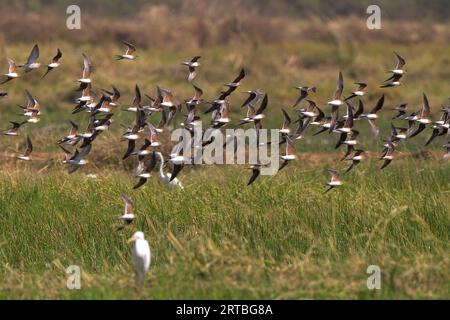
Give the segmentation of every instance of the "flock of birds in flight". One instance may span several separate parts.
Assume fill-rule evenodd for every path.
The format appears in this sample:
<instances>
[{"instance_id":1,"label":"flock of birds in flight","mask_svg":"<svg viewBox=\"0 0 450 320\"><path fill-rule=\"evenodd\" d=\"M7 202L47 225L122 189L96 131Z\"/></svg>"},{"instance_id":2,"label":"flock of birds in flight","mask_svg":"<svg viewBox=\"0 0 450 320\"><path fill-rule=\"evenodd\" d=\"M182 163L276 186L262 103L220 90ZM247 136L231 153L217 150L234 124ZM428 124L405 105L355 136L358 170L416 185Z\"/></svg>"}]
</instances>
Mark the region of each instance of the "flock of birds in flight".
<instances>
[{"instance_id":1,"label":"flock of birds in flight","mask_svg":"<svg viewBox=\"0 0 450 320\"><path fill-rule=\"evenodd\" d=\"M347 160L352 161L345 173L349 172L363 160L365 151L358 147L359 131L353 128L355 121L367 119L374 136L378 137L380 131L376 121L379 111L383 108L385 99L384 93L378 100L372 110L366 112L361 98L365 95L366 83L356 82L357 87L347 98L343 94L344 85L343 74L339 72L337 86L332 100L326 103L332 110L328 117L310 96L316 93L316 86L298 86L299 95L292 107L296 108L304 102L307 107L296 109L300 117L294 122L285 109L281 109L284 119L279 132L281 136L280 145L286 144L285 153L279 157L283 161L279 168L281 170L296 158L294 142L301 139L306 129L313 126L320 128L313 136L327 132L339 136L335 148L346 146L346 152L340 161ZM186 158L177 150L167 156L167 161L159 150L161 143L159 136L182 108L182 103L176 101L171 91L157 86L155 97L145 95L150 101L149 105L143 105L140 89L136 84L134 98L131 105L122 109L136 114L134 122L131 126L123 126L125 131L122 135L122 140L127 141L127 147L123 159L133 156L139 160L134 176L138 181L133 188L137 189L146 183L159 160L159 178L166 186L184 189L177 177L186 164ZM111 125L114 109L119 106L120 91L114 86L109 90L104 90L99 101L95 101L95 97L92 93L92 66L87 56L83 53L83 70L81 78L74 80L80 84L76 91L81 92L72 113L86 112L90 115L87 128L81 133L77 124L70 120L71 126L68 134L56 142L66 155L62 163L68 165L68 173L73 173L88 162L85 157L90 153L94 140ZM407 115L407 104L403 103L394 109L398 112L391 119L404 119L407 123L407 127L399 127L391 124L391 133L384 141L384 148L379 159L383 161L381 169L385 168L394 160L396 148L399 142L416 136L430 125L432 132L425 145L429 145L437 136L445 136L449 134L450 120L450 106L441 108L442 113L438 121L432 121L428 99L424 92L421 109ZM202 121L198 115L198 105L203 104L210 105L203 113L211 113L210 129L220 130L231 123L229 116L231 111L229 96L239 87L246 74L242 68L238 75L216 99L208 102L202 98L203 90L192 82L196 78L200 55L182 63L189 71L187 79L193 86L194 96L184 102L188 113L181 125L193 135L195 128L202 125ZM252 124L257 131L261 129L265 111L268 105L268 95L260 89L245 91L249 95L240 107L248 109L246 115L238 125ZM142 231L137 231L130 240L134 242L132 254L137 284L141 285L150 264L150 249ZM11 122L11 127L4 131L4 135L17 136L22 125L39 123L41 113L39 101L26 89L27 105L21 107L26 120L21 122ZM2 84L18 78L17 66L27 73L40 67L39 59L39 47L35 44L26 63L16 66L15 60L8 58L9 69ZM395 52L397 62L394 68L387 71L393 74L380 85L381 88L397 87L405 74L405 59ZM127 195L121 194L125 205L125 213L119 218L122 222L119 230L130 224L136 218L133 208L133 202ZM326 185L325 193L343 184L338 170L328 169L332 179ZM136 48L133 44L123 41L127 49L124 54L116 56L118 60L136 60ZM62 51L58 48L42 78L61 65ZM21 160L30 160L33 147L31 139L27 135L25 151L16 157ZM263 164L252 164L252 173L247 185L252 184L260 174ZM203 148L215 139L205 137L199 146L193 145L192 148ZM450 158L450 141L443 146L446 150L443 160ZM158 124L153 124L148 120L152 115L160 113ZM171 172L164 173L164 166L167 162L172 166ZM294 132L290 130L291 123L299 124ZM339 118L339 111L345 107L345 115ZM7 96L7 92L0 92L0 99ZM143 139L143 144L137 147L137 141ZM74 151L68 150L67 146L75 147ZM357 97L357 108L352 104Z\"/></svg>"}]
</instances>

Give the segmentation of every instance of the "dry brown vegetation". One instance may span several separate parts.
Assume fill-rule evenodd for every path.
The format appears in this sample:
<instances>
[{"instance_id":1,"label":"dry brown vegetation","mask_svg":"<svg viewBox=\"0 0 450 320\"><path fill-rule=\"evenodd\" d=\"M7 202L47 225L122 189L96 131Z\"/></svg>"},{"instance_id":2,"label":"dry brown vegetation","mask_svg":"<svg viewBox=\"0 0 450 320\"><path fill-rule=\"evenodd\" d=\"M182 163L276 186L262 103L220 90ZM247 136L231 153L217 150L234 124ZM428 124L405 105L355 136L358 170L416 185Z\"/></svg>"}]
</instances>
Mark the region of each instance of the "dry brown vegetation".
<instances>
[{"instance_id":1,"label":"dry brown vegetation","mask_svg":"<svg viewBox=\"0 0 450 320\"><path fill-rule=\"evenodd\" d=\"M274 16L262 14L255 9L249 8L242 10L240 2L236 1L222 5L208 6L202 1L186 1L180 11L175 11L164 5L155 5L144 8L131 17L120 17L104 16L82 9L82 30L67 30L66 25L67 16L64 11L46 8L39 11L21 10L0 10L0 39L7 42L42 42L63 39L75 43L103 43L125 39L130 39L141 47L171 49L175 48L190 49L211 46L250 43L249 44L310 41L333 42L340 40L363 42L384 41L402 44L410 44L428 42L448 42L450 38L449 24L426 21L395 21L383 20L382 30L367 32L365 17L355 16L327 19L305 14L298 17Z\"/></svg>"}]
</instances>

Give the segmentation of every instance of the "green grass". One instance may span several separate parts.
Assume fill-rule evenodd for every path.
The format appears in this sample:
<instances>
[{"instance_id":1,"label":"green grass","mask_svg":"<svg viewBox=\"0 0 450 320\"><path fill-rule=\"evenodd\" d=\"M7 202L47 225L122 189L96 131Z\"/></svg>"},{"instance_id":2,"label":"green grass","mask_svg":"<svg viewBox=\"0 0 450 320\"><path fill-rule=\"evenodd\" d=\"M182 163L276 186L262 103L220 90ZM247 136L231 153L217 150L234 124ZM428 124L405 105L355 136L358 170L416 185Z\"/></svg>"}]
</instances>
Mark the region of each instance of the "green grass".
<instances>
[{"instance_id":1,"label":"green grass","mask_svg":"<svg viewBox=\"0 0 450 320\"><path fill-rule=\"evenodd\" d=\"M20 166L3 173L0 185L0 278L0 298L126 299L131 298L166 299L179 298L260 298L275 299L334 298L448 298L450 276L448 251L450 168L447 164L408 160L397 162L380 173L374 163L363 164L351 174L344 177L345 185L325 195L323 184L329 178L323 167L291 166L275 177L261 177L250 187L245 187L248 171L238 167L205 167L200 170L188 170L180 176L186 187L184 192L167 189L155 178L139 191L133 191L131 174L120 170L102 171L99 180L88 179L84 174L94 171L87 167L70 176L56 168L49 173L40 173ZM144 230L152 249L152 265L144 290L139 293L134 291L130 262L130 249L125 240L137 229ZM123 211L119 192L125 192L134 199L139 217L129 228L119 232L115 231L115 217ZM64 268L75 264L82 268L82 290L67 290ZM368 291L366 268L374 263L382 269L382 290Z\"/></svg>"}]
</instances>

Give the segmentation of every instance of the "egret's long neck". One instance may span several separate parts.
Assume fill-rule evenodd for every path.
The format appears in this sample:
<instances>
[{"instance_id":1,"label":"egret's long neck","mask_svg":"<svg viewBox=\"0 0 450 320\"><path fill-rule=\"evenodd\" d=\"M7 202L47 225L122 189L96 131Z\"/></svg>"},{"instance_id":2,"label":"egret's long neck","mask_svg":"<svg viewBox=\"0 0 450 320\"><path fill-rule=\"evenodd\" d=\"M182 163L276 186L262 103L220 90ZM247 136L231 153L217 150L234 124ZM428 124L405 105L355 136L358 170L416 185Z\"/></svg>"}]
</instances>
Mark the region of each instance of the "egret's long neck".
<instances>
[{"instance_id":1,"label":"egret's long neck","mask_svg":"<svg viewBox=\"0 0 450 320\"><path fill-rule=\"evenodd\" d=\"M164 176L163 167L164 163L164 159L161 153L159 152L157 152L157 156L158 155L160 159L160 163L159 167L160 177L163 178Z\"/></svg>"}]
</instances>

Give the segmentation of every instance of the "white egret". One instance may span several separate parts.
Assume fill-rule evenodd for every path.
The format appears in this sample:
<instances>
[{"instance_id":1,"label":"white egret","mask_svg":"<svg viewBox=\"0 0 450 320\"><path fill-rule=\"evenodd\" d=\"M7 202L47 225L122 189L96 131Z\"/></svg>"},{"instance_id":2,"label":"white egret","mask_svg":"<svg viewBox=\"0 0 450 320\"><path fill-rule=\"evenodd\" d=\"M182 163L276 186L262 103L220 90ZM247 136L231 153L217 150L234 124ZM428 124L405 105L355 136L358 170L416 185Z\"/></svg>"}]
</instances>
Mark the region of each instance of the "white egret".
<instances>
[{"instance_id":1,"label":"white egret","mask_svg":"<svg viewBox=\"0 0 450 320\"><path fill-rule=\"evenodd\" d=\"M148 243L145 239L143 231L136 231L133 235L127 242L133 242L132 251L132 258L133 268L135 273L135 277L136 285L139 289L144 284L145 276L149 269L151 261L151 253L150 248Z\"/></svg>"},{"instance_id":2,"label":"white egret","mask_svg":"<svg viewBox=\"0 0 450 320\"><path fill-rule=\"evenodd\" d=\"M166 186L171 187L176 187L181 189L185 189L184 188L178 178L175 178L171 181L170 181L172 174L168 172L169 173L164 173L163 171L164 159L163 155L159 152L154 153L160 158L159 172L160 178L160 179Z\"/></svg>"}]
</instances>

